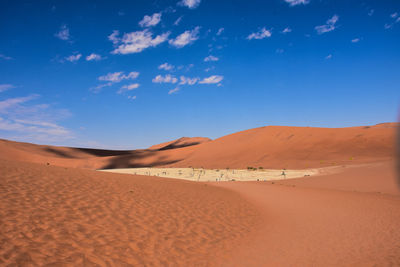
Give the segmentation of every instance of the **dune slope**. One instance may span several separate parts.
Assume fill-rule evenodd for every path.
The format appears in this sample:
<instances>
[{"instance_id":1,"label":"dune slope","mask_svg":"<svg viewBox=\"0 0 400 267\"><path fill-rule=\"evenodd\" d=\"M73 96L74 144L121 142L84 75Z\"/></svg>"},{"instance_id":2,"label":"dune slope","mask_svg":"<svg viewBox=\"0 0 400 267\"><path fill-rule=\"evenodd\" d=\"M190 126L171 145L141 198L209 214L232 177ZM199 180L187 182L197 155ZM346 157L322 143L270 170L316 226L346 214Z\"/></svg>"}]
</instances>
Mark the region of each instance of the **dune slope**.
<instances>
[{"instance_id":1,"label":"dune slope","mask_svg":"<svg viewBox=\"0 0 400 267\"><path fill-rule=\"evenodd\" d=\"M394 158L395 136L398 123L388 123L373 126L341 128L286 127L282 126L271 126L247 130L222 137L212 141L199 145L193 153L183 160L169 165L176 167L186 167L191 166L209 168L234 168L259 167L277 169L283 168L292 169L299 169L331 166L336 165L344 165L387 160Z\"/></svg>"},{"instance_id":2,"label":"dune slope","mask_svg":"<svg viewBox=\"0 0 400 267\"><path fill-rule=\"evenodd\" d=\"M242 238L250 232L258 222L258 211L233 192L203 184L148 177L102 173L93 171L72 169L28 163L6 161L0 160L0 265L35 266L62 266L66 265L73 266L159 266L163 265L184 266L200 266L219 265L219 261L226 259Z\"/></svg>"}]
</instances>

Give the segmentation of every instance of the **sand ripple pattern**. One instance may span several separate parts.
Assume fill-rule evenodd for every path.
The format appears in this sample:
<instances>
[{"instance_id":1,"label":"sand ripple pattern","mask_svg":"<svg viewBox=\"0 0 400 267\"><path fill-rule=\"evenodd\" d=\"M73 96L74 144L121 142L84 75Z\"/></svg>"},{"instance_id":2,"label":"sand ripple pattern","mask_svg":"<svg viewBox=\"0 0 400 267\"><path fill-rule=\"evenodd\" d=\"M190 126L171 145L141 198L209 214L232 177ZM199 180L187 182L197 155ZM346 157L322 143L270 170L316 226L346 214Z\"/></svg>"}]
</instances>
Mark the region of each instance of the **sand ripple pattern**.
<instances>
[{"instance_id":1,"label":"sand ripple pattern","mask_svg":"<svg viewBox=\"0 0 400 267\"><path fill-rule=\"evenodd\" d=\"M113 174L32 164L0 161L0 266L178 266L199 266L220 265L239 242L260 221L257 211L234 192L202 184L158 178Z\"/></svg>"}]
</instances>

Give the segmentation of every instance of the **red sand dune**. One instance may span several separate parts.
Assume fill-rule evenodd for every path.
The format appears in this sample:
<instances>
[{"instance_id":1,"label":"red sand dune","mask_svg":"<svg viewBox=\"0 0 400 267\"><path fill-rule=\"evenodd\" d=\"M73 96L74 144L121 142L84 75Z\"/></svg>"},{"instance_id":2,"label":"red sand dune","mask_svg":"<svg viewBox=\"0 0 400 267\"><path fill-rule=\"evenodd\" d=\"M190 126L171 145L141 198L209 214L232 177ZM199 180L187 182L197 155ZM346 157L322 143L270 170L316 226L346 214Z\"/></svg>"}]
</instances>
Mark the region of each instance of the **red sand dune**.
<instances>
[{"instance_id":1,"label":"red sand dune","mask_svg":"<svg viewBox=\"0 0 400 267\"><path fill-rule=\"evenodd\" d=\"M344 165L388 160L394 158L395 136L398 123L386 123L373 126L341 128L286 127L282 126L271 126L252 129L225 136L198 146L195 151L183 160L170 165L184 167L191 166L209 168L245 168L249 166L253 167L299 169L337 165Z\"/></svg>"},{"instance_id":2,"label":"red sand dune","mask_svg":"<svg viewBox=\"0 0 400 267\"><path fill-rule=\"evenodd\" d=\"M149 149L154 150L162 150L173 149L190 146L196 145L207 142L211 141L211 139L203 137L183 137L176 140L171 141L151 146Z\"/></svg>"},{"instance_id":3,"label":"red sand dune","mask_svg":"<svg viewBox=\"0 0 400 267\"><path fill-rule=\"evenodd\" d=\"M51 265L56 266L158 266L162 265L183 266L400 266L400 193L395 181L394 160L394 137L396 124L382 124L377 126L334 129L298 127L267 127L249 130L196 145L160 150L111 151L43 146L0 140L0 199L0 265L11 266ZM338 166L327 169L326 175L273 182L241 182L197 183L179 180L98 172L89 170L52 166L57 165L83 168L114 167L171 164L184 166L225 167L261 166L275 168L294 168L330 166L333 161Z\"/></svg>"},{"instance_id":4,"label":"red sand dune","mask_svg":"<svg viewBox=\"0 0 400 267\"><path fill-rule=\"evenodd\" d=\"M245 168L249 166L253 167L299 169L330 166L355 164L388 160L393 158L394 152L395 131L398 126L398 123L386 123L373 126L341 128L322 128L271 126L247 130L222 137L211 141L207 138L183 138L173 141L153 146L148 149L120 151L33 145L31 144L0 140L0 159L9 159L62 166L93 169L138 167L153 166L218 168Z\"/></svg>"},{"instance_id":5,"label":"red sand dune","mask_svg":"<svg viewBox=\"0 0 400 267\"><path fill-rule=\"evenodd\" d=\"M87 170L72 169L28 163L6 161L0 160L0 266L102 266L203 266L218 265L231 254L242 238L250 232L259 219L257 210L233 192L204 184L160 178L104 173Z\"/></svg>"}]
</instances>

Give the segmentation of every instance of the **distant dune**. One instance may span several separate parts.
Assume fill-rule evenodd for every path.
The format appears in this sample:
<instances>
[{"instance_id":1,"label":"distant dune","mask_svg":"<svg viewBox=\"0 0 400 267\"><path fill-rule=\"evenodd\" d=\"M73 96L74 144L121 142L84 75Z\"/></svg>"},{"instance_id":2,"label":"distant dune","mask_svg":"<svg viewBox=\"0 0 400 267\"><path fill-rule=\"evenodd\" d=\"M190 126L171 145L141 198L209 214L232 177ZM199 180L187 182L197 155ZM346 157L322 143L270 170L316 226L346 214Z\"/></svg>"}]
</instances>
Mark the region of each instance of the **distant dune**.
<instances>
[{"instance_id":1,"label":"distant dune","mask_svg":"<svg viewBox=\"0 0 400 267\"><path fill-rule=\"evenodd\" d=\"M258 167L278 169L284 168L291 169L298 169L355 164L388 160L394 157L395 138L397 123L386 123L372 126L341 128L327 128L270 126L252 129L232 134L213 140L201 137L189 138L185 137L172 141L152 146L148 149L119 151L109 150L47 146L43 146L4 140L0 140L0 158L62 166L93 169L147 167L161 166L172 167L236 168Z\"/></svg>"},{"instance_id":2,"label":"distant dune","mask_svg":"<svg viewBox=\"0 0 400 267\"><path fill-rule=\"evenodd\" d=\"M45 146L0 140L0 266L11 266L258 266L400 266L400 192L396 182L394 154L396 124L382 124L374 126L332 129L324 128L268 126L236 133L211 141L206 138L184 138L143 149L122 151ZM202 183L154 177L100 172L87 169L142 167L147 166L165 166L219 168L244 168L248 166L278 169L283 168L331 167L321 169L324 175L266 182L218 182Z\"/></svg>"},{"instance_id":3,"label":"distant dune","mask_svg":"<svg viewBox=\"0 0 400 267\"><path fill-rule=\"evenodd\" d=\"M189 166L209 168L242 168L251 167L299 169L346 164L353 164L388 160L394 158L395 153L394 148L397 123L386 123L372 126L341 128L288 127L280 126L271 126L252 129L225 136L198 146L196 150L185 159L170 165L184 167Z\"/></svg>"},{"instance_id":4,"label":"distant dune","mask_svg":"<svg viewBox=\"0 0 400 267\"><path fill-rule=\"evenodd\" d=\"M155 145L154 145L148 148L151 150L164 150L180 148L190 146L196 145L211 141L211 139L203 137L191 137L193 138L187 137L183 137L176 140L171 141Z\"/></svg>"}]
</instances>

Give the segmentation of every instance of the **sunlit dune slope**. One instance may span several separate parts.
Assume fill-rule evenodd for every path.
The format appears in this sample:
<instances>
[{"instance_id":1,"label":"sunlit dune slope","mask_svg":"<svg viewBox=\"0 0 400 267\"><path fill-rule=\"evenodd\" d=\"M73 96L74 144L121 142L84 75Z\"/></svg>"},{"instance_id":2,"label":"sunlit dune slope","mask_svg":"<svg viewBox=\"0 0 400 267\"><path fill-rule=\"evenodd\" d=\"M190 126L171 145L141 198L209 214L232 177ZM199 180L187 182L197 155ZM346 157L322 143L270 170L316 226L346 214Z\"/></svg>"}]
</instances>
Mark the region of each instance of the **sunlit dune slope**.
<instances>
[{"instance_id":1,"label":"sunlit dune slope","mask_svg":"<svg viewBox=\"0 0 400 267\"><path fill-rule=\"evenodd\" d=\"M197 146L195 151L183 160L170 166L185 167L189 166L209 168L245 168L249 166L253 167L274 168L284 168L293 169L300 168L321 167L344 164L352 164L388 160L394 157L395 132L399 124L395 123L387 123L373 126L340 128L287 127L283 126L272 126L257 128L231 134Z\"/></svg>"}]
</instances>

